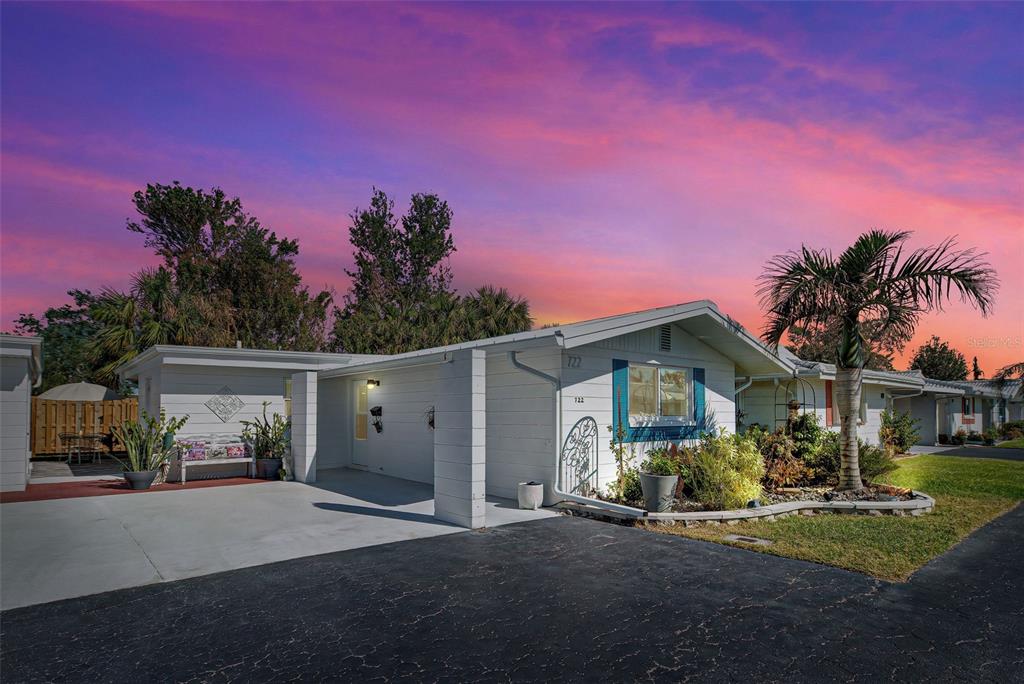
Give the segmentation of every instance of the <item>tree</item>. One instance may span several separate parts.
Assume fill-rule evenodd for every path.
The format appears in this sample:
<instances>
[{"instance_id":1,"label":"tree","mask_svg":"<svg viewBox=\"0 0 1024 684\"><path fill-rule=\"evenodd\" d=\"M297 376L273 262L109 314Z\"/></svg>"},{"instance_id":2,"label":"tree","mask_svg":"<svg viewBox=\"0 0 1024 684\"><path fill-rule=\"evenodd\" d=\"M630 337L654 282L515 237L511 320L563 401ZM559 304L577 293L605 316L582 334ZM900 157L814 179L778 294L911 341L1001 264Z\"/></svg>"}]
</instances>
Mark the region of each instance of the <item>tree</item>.
<instances>
[{"instance_id":1,"label":"tree","mask_svg":"<svg viewBox=\"0 0 1024 684\"><path fill-rule=\"evenodd\" d=\"M978 360L977 356L974 356L972 362L972 376L973 380L978 380L984 377L984 373L978 364Z\"/></svg>"},{"instance_id":2,"label":"tree","mask_svg":"<svg viewBox=\"0 0 1024 684\"><path fill-rule=\"evenodd\" d=\"M966 380L968 371L964 354L950 347L948 343L933 335L928 342L920 346L912 358L910 365L910 369L919 370L926 377L941 380Z\"/></svg>"},{"instance_id":3,"label":"tree","mask_svg":"<svg viewBox=\"0 0 1024 684\"><path fill-rule=\"evenodd\" d=\"M802 246L801 250L775 256L768 263L760 279L759 296L767 317L762 336L767 343L777 346L785 333L795 327L838 328L836 395L840 419L842 455L839 490L861 489L856 423L861 399L863 371L869 351L904 344L910 339L922 314L932 310L941 310L955 293L987 316L999 285L993 269L973 249L957 250L953 238L903 256L903 243L909 238L910 232L873 230L862 235L837 257L830 251Z\"/></svg>"},{"instance_id":4,"label":"tree","mask_svg":"<svg viewBox=\"0 0 1024 684\"><path fill-rule=\"evenodd\" d=\"M231 347L239 340L245 347L313 351L324 348L330 293L322 291L314 295L303 284L295 263L299 249L297 241L277 236L244 211L239 198L229 199L219 187L209 192L181 186L176 180L170 185L150 184L132 197L140 219L127 222L128 230L145 235L145 244L164 260L157 269L144 269L133 276L132 287L126 293L106 287L91 305L91 315L100 326L89 345L99 377L111 382L115 368L154 344L178 344Z\"/></svg>"},{"instance_id":5,"label":"tree","mask_svg":"<svg viewBox=\"0 0 1024 684\"><path fill-rule=\"evenodd\" d=\"M533 324L528 303L525 298L512 296L506 289L485 285L463 299L465 309L470 339L480 339L529 330Z\"/></svg>"},{"instance_id":6,"label":"tree","mask_svg":"<svg viewBox=\"0 0 1024 684\"><path fill-rule=\"evenodd\" d=\"M184 297L205 297L215 301L211 307L194 307L194 313L206 312L227 318L202 324L231 330L245 347L313 351L324 348L327 311L332 297L325 290L313 295L304 285L295 262L299 250L298 241L282 237L262 226L258 219L245 213L239 198L228 199L221 189L215 188L210 192L183 187L176 181L169 185L151 184L134 195L133 201L140 217L138 221L128 221L128 230L145 235L145 244L163 258L163 269L169 274L172 288Z\"/></svg>"},{"instance_id":7,"label":"tree","mask_svg":"<svg viewBox=\"0 0 1024 684\"><path fill-rule=\"evenodd\" d=\"M838 350L840 346L841 329L836 327L830 328L819 326L802 327L796 325L788 331L789 350L803 360L837 364L838 360ZM868 351L865 360L865 368L877 370L894 370L893 355L900 349L891 347L890 349L872 349ZM866 336L871 337L870 333Z\"/></svg>"},{"instance_id":8,"label":"tree","mask_svg":"<svg viewBox=\"0 0 1024 684\"><path fill-rule=\"evenodd\" d=\"M115 381L117 367L129 361L142 351L154 345L170 344L225 347L236 339L231 307L225 293L206 293L179 288L171 272L162 266L156 269L145 269L134 275L131 289L127 293L106 288L92 305L91 314L100 327L91 340L89 347L97 375L107 383Z\"/></svg>"},{"instance_id":9,"label":"tree","mask_svg":"<svg viewBox=\"0 0 1024 684\"><path fill-rule=\"evenodd\" d=\"M351 281L350 291L344 296L344 307L336 308L332 342L336 350L352 353L391 354L452 344L468 340L526 330L532 325L527 300L514 297L505 290L486 285L464 299L451 289L452 275L448 260L456 248L451 234L452 212L447 203L430 194L414 194L408 211L399 221L394 214L394 203L384 192L375 188L368 208L351 213L350 241L354 249L354 270L345 270Z\"/></svg>"},{"instance_id":10,"label":"tree","mask_svg":"<svg viewBox=\"0 0 1024 684\"><path fill-rule=\"evenodd\" d=\"M75 290L67 291L74 303L48 308L43 314L41 319L32 314L21 313L15 322L15 330L17 334L38 336L42 338L43 374L41 385L35 391L40 393L61 384L77 382L99 382L103 380L96 371L89 352L88 344L91 337L96 334L100 326L91 316L91 308L97 298L87 290Z\"/></svg>"}]
</instances>

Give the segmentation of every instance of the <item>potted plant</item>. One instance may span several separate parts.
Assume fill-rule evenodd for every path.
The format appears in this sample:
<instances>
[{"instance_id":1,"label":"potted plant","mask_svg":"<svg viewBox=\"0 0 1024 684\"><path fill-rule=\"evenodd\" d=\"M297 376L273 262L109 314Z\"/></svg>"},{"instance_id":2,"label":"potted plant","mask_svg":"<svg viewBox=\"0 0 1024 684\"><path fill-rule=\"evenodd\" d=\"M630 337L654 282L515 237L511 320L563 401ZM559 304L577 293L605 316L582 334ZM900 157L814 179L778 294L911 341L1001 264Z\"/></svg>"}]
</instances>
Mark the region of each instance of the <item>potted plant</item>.
<instances>
[{"instance_id":1,"label":"potted plant","mask_svg":"<svg viewBox=\"0 0 1024 684\"><path fill-rule=\"evenodd\" d=\"M954 445L962 446L966 444L968 435L962 428L953 435L951 440Z\"/></svg>"},{"instance_id":2,"label":"potted plant","mask_svg":"<svg viewBox=\"0 0 1024 684\"><path fill-rule=\"evenodd\" d=\"M269 420L267 416L267 407L270 402L263 402L263 415L252 421L241 421L243 426L242 437L251 450L255 459L256 477L264 479L277 479L282 469L284 456L289 446L288 434L290 427L290 421L275 412Z\"/></svg>"},{"instance_id":3,"label":"potted plant","mask_svg":"<svg viewBox=\"0 0 1024 684\"><path fill-rule=\"evenodd\" d=\"M674 500L677 483L679 478L677 464L669 455L667 449L660 448L649 451L646 458L641 465L639 476L646 510L653 512L664 512L670 509Z\"/></svg>"},{"instance_id":4,"label":"potted plant","mask_svg":"<svg viewBox=\"0 0 1024 684\"><path fill-rule=\"evenodd\" d=\"M113 456L124 469L123 476L133 490L144 490L149 488L163 466L167 463L174 446L173 435L187 422L187 417L167 419L162 410L158 420L141 411L140 419L126 421L120 425L112 428L117 439L123 445L126 455L124 459Z\"/></svg>"}]
</instances>

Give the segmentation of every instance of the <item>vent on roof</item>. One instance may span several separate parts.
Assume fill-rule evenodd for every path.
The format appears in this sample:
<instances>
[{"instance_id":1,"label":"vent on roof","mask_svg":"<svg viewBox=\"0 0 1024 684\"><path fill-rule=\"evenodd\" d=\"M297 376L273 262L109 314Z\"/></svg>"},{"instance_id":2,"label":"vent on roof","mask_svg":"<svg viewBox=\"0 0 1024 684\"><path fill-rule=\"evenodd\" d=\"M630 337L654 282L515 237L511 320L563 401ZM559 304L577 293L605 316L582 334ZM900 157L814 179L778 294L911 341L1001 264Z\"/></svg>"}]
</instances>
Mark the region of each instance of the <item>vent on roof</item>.
<instances>
[{"instance_id":1,"label":"vent on roof","mask_svg":"<svg viewBox=\"0 0 1024 684\"><path fill-rule=\"evenodd\" d=\"M660 327L659 338L659 347L661 351L671 351L671 342L672 338L671 331L671 325L666 324Z\"/></svg>"}]
</instances>

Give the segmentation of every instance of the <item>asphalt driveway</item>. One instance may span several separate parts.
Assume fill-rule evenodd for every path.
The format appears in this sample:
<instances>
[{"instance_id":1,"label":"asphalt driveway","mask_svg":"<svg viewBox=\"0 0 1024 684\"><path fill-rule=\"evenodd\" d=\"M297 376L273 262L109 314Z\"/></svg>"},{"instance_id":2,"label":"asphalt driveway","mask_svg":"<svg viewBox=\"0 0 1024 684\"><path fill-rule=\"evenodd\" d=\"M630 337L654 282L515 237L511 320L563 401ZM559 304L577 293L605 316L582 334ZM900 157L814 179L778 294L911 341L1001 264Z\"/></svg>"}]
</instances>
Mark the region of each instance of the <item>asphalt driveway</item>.
<instances>
[{"instance_id":1,"label":"asphalt driveway","mask_svg":"<svg viewBox=\"0 0 1024 684\"><path fill-rule=\"evenodd\" d=\"M1021 681L1024 677L1024 572L1024 508L1017 507L918 572L907 584L893 584L837 569L641 530L564 517L359 549L4 612L0 664L6 681L269 681L273 680L412 681L683 681L789 681L854 680Z\"/></svg>"},{"instance_id":2,"label":"asphalt driveway","mask_svg":"<svg viewBox=\"0 0 1024 684\"><path fill-rule=\"evenodd\" d=\"M1024 461L1024 449L1004 448L972 445L947 449L943 451L938 455L949 456L957 456L975 458L982 458L999 459L1019 461Z\"/></svg>"}]
</instances>

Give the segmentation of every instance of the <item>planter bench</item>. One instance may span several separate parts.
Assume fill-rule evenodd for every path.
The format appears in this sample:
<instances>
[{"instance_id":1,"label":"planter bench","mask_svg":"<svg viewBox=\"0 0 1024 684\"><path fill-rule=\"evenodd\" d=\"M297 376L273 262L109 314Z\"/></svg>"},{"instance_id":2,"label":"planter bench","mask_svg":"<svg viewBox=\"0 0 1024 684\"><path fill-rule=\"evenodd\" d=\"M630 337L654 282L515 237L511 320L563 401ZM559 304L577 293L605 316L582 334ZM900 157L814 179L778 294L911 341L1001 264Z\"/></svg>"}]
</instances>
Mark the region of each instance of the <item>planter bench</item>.
<instances>
[{"instance_id":1,"label":"planter bench","mask_svg":"<svg viewBox=\"0 0 1024 684\"><path fill-rule=\"evenodd\" d=\"M243 457L239 458L215 458L200 460L180 460L179 465L181 474L180 479L181 484L184 484L186 480L186 469L191 468L213 465L224 465L240 463L248 463L247 470L248 477L252 478L255 477L255 459L252 457Z\"/></svg>"}]
</instances>

